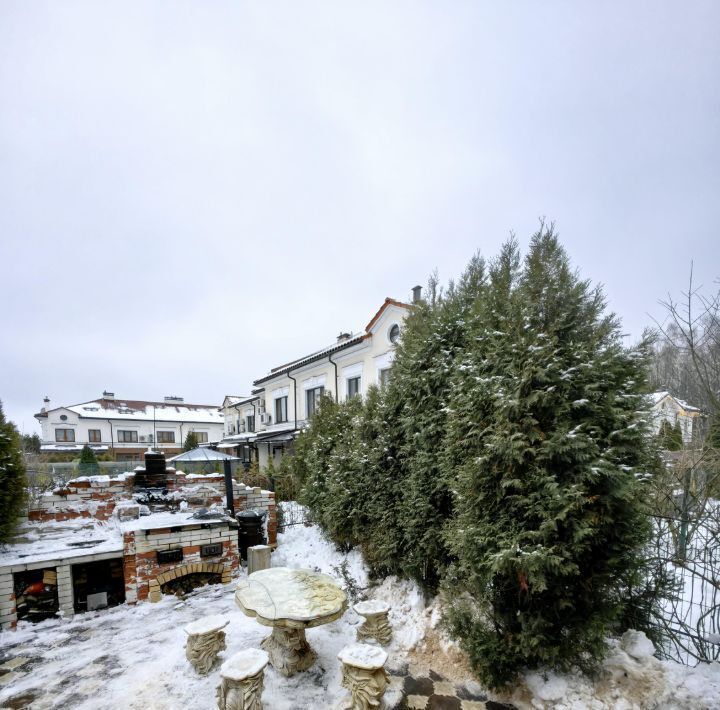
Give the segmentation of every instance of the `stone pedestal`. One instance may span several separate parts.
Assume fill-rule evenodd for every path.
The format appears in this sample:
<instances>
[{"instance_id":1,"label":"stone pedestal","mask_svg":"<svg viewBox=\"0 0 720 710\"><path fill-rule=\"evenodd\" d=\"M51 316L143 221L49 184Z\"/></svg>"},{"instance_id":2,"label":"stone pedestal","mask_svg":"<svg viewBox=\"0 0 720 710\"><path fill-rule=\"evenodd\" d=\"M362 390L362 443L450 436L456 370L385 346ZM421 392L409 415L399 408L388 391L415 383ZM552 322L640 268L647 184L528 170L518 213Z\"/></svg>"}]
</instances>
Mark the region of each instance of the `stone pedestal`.
<instances>
[{"instance_id":1,"label":"stone pedestal","mask_svg":"<svg viewBox=\"0 0 720 710\"><path fill-rule=\"evenodd\" d=\"M361 641L373 639L383 645L389 644L392 638L392 630L388 618L390 608L385 602L371 601L360 602L354 605L354 611L365 618L362 625L357 629L357 640Z\"/></svg>"},{"instance_id":2,"label":"stone pedestal","mask_svg":"<svg viewBox=\"0 0 720 710\"><path fill-rule=\"evenodd\" d=\"M357 643L345 648L337 655L342 664L342 686L350 691L351 696L339 706L343 710L376 710L384 708L383 695L389 683L389 676L383 667L388 657L386 652L377 646Z\"/></svg>"},{"instance_id":3,"label":"stone pedestal","mask_svg":"<svg viewBox=\"0 0 720 710\"><path fill-rule=\"evenodd\" d=\"M262 710L261 698L264 681L264 669L268 662L268 654L260 649L249 649L236 654L223 664L220 670L221 683L216 692L218 710Z\"/></svg>"},{"instance_id":4,"label":"stone pedestal","mask_svg":"<svg viewBox=\"0 0 720 710\"><path fill-rule=\"evenodd\" d=\"M249 547L247 552L248 556L247 558L248 562L247 571L248 575L257 571L270 568L271 564L271 547L267 545L258 545Z\"/></svg>"},{"instance_id":5,"label":"stone pedestal","mask_svg":"<svg viewBox=\"0 0 720 710\"><path fill-rule=\"evenodd\" d=\"M282 627L275 626L271 634L260 644L268 653L271 665L280 673L288 677L311 667L316 659L316 655L306 640L305 629Z\"/></svg>"},{"instance_id":6,"label":"stone pedestal","mask_svg":"<svg viewBox=\"0 0 720 710\"><path fill-rule=\"evenodd\" d=\"M188 636L186 644L186 656L188 660L199 674L204 675L210 671L218 659L218 653L226 649L224 627L230 622L221 616L208 616L185 626L184 630Z\"/></svg>"}]
</instances>

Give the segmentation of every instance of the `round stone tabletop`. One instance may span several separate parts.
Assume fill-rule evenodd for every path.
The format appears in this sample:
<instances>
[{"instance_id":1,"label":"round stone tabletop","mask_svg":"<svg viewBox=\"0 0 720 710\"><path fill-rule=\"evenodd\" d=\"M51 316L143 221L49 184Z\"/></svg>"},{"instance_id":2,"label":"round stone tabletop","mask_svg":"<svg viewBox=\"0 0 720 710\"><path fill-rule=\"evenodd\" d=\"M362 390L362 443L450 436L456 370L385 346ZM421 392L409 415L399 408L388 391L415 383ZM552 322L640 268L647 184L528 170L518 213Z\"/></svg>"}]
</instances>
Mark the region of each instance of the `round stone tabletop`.
<instances>
[{"instance_id":1,"label":"round stone tabletop","mask_svg":"<svg viewBox=\"0 0 720 710\"><path fill-rule=\"evenodd\" d=\"M341 617L347 607L347 597L330 576L309 570L276 567L257 571L238 582L235 595L236 602L246 615L256 617L258 622L267 626L297 628L309 628L331 622Z\"/></svg>"}]
</instances>

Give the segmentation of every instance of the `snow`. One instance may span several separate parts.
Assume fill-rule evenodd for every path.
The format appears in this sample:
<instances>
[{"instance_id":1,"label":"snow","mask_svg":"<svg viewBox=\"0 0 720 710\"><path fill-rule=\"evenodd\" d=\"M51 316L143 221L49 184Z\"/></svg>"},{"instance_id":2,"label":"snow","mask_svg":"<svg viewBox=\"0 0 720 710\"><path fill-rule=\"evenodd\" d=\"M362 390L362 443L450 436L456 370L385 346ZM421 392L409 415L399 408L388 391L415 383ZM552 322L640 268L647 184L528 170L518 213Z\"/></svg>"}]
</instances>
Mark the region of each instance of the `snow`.
<instances>
[{"instance_id":1,"label":"snow","mask_svg":"<svg viewBox=\"0 0 720 710\"><path fill-rule=\"evenodd\" d=\"M117 552L121 553L123 548L122 532L116 521L111 519L106 523L86 518L78 518L60 522L26 522L20 525L15 536L9 544L0 546L0 566L7 566L33 563L43 561L52 561L84 556L98 553Z\"/></svg>"},{"instance_id":2,"label":"snow","mask_svg":"<svg viewBox=\"0 0 720 710\"><path fill-rule=\"evenodd\" d=\"M653 644L642 631L628 630L623 635L621 641L621 648L629 655L637 660L643 660L652 657L655 653L655 648Z\"/></svg>"},{"instance_id":3,"label":"snow","mask_svg":"<svg viewBox=\"0 0 720 710\"><path fill-rule=\"evenodd\" d=\"M237 681L241 681L260 672L268 664L268 654L264 651L260 649L247 649L238 653L233 656L221 666L221 675L226 678Z\"/></svg>"},{"instance_id":4,"label":"snow","mask_svg":"<svg viewBox=\"0 0 720 710\"><path fill-rule=\"evenodd\" d=\"M388 612L390 608L388 604L375 600L369 600L355 604L353 608L359 615L371 615L382 614Z\"/></svg>"},{"instance_id":5,"label":"snow","mask_svg":"<svg viewBox=\"0 0 720 710\"><path fill-rule=\"evenodd\" d=\"M384 666L388 658L388 654L378 646L362 643L356 643L344 648L338 655L338 659L343 663L356 667L366 669L376 669Z\"/></svg>"},{"instance_id":6,"label":"snow","mask_svg":"<svg viewBox=\"0 0 720 710\"><path fill-rule=\"evenodd\" d=\"M23 657L31 660L13 670L0 687L0 706L21 707L10 698L33 697L32 702L21 705L36 710L54 708L156 710L202 710L214 705L215 690L220 682L220 666L206 676L196 675L185 657L186 626L214 615L230 621L225 628L227 649L220 656L225 664L237 653L258 647L270 630L242 613L234 601L235 583L205 586L182 599L167 595L155 604L147 602L80 614L71 619L51 619L35 624L20 621L18 631L0 633L0 655L3 661ZM640 634L627 635L627 643L611 639L609 653L595 681L580 673L529 672L504 696L488 693L489 697L527 708L562 710L615 710L625 708L720 709L720 663L705 664L693 668L643 655L648 651ZM334 707L347 693L341 686L341 665L337 655L355 643L356 629L363 619L350 610L337 621L307 630L307 640L319 657L311 669L287 679L268 665L265 669L264 706L276 710ZM412 583L388 577L378 586L366 589L368 598L389 604L394 639L387 648L388 666L397 667L408 661L418 663L430 633L439 633L440 608L438 600L425 605L421 591ZM279 535L277 551L273 553L272 566L318 569L343 582L338 570L343 562L360 587L368 587L368 576L358 552L343 555L322 537L317 528L300 526ZM449 639L442 644L442 653L457 647ZM623 646L643 657L634 659Z\"/></svg>"},{"instance_id":7,"label":"snow","mask_svg":"<svg viewBox=\"0 0 720 710\"><path fill-rule=\"evenodd\" d=\"M185 626L184 629L188 635L201 635L223 629L229 622L228 617L216 614L204 617Z\"/></svg>"}]
</instances>

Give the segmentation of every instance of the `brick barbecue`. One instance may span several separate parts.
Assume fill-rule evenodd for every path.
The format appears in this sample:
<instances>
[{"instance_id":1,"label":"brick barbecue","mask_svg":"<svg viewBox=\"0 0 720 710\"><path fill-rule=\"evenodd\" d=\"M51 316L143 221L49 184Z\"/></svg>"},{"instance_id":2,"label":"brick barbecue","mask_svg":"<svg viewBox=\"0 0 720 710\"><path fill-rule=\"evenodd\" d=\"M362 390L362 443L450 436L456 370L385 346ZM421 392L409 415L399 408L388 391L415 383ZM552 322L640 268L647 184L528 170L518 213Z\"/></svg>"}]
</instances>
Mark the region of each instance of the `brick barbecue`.
<instances>
[{"instance_id":1,"label":"brick barbecue","mask_svg":"<svg viewBox=\"0 0 720 710\"><path fill-rule=\"evenodd\" d=\"M48 534L59 535L48 551L37 553L32 545L11 546L0 558L0 623L3 628L14 628L28 604L43 605L47 613L73 614L97 605L98 574L114 580L105 584L99 598L106 603L135 603L146 600L158 601L164 593L182 594L197 585L207 583L227 583L240 566L237 521L226 514L227 501L224 477L220 474L186 475L165 465L164 456L150 452L145 466L114 478L106 476L83 477L70 481L31 504L27 519L42 533L46 522ZM232 481L233 505L236 512L251 510L264 513L267 544L276 545L277 525L274 493ZM102 531L101 539L94 539L98 530Z\"/></svg>"}]
</instances>

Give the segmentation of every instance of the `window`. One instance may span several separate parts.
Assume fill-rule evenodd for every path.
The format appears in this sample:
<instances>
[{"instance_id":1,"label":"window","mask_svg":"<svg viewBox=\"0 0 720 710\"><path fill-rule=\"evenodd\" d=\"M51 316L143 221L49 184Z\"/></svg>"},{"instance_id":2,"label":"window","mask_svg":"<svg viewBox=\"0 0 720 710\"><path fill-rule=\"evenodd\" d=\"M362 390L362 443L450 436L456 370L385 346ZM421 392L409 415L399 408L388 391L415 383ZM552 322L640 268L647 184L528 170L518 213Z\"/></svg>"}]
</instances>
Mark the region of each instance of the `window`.
<instances>
[{"instance_id":1,"label":"window","mask_svg":"<svg viewBox=\"0 0 720 710\"><path fill-rule=\"evenodd\" d=\"M386 368L379 371L379 384L381 388L385 388L389 382L390 376L390 372L391 372L390 368Z\"/></svg>"},{"instance_id":2,"label":"window","mask_svg":"<svg viewBox=\"0 0 720 710\"><path fill-rule=\"evenodd\" d=\"M129 430L117 430L117 441L120 443L129 443L138 442L138 432Z\"/></svg>"},{"instance_id":3,"label":"window","mask_svg":"<svg viewBox=\"0 0 720 710\"><path fill-rule=\"evenodd\" d=\"M287 422L287 410L288 396L283 396L275 399L275 419L276 423L282 423Z\"/></svg>"},{"instance_id":4,"label":"window","mask_svg":"<svg viewBox=\"0 0 720 710\"><path fill-rule=\"evenodd\" d=\"M324 386L321 386L306 390L306 410L308 419L314 415L318 409L320 404L320 399L324 391Z\"/></svg>"},{"instance_id":5,"label":"window","mask_svg":"<svg viewBox=\"0 0 720 710\"><path fill-rule=\"evenodd\" d=\"M175 432L171 431L157 431L157 443L175 443Z\"/></svg>"},{"instance_id":6,"label":"window","mask_svg":"<svg viewBox=\"0 0 720 710\"><path fill-rule=\"evenodd\" d=\"M59 416L60 420L64 422L67 421L68 418L67 415L63 414Z\"/></svg>"},{"instance_id":7,"label":"window","mask_svg":"<svg viewBox=\"0 0 720 710\"><path fill-rule=\"evenodd\" d=\"M101 434L101 430L97 429L88 429L88 441L92 443L98 443L102 441Z\"/></svg>"},{"instance_id":8,"label":"window","mask_svg":"<svg viewBox=\"0 0 720 710\"><path fill-rule=\"evenodd\" d=\"M198 443L207 443L209 439L208 438L208 432L193 432L195 436Z\"/></svg>"},{"instance_id":9,"label":"window","mask_svg":"<svg viewBox=\"0 0 720 710\"><path fill-rule=\"evenodd\" d=\"M72 429L55 429L55 440L58 442L75 442L75 431Z\"/></svg>"},{"instance_id":10,"label":"window","mask_svg":"<svg viewBox=\"0 0 720 710\"><path fill-rule=\"evenodd\" d=\"M400 336L400 328L398 324L393 324L390 328L388 332L388 338L391 343L395 345L398 341Z\"/></svg>"},{"instance_id":11,"label":"window","mask_svg":"<svg viewBox=\"0 0 720 710\"><path fill-rule=\"evenodd\" d=\"M347 380L347 399L360 395L360 379L359 375L358 377L352 377Z\"/></svg>"},{"instance_id":12,"label":"window","mask_svg":"<svg viewBox=\"0 0 720 710\"><path fill-rule=\"evenodd\" d=\"M246 418L246 431L249 432L254 432L255 430L255 416L253 415L247 415Z\"/></svg>"}]
</instances>

